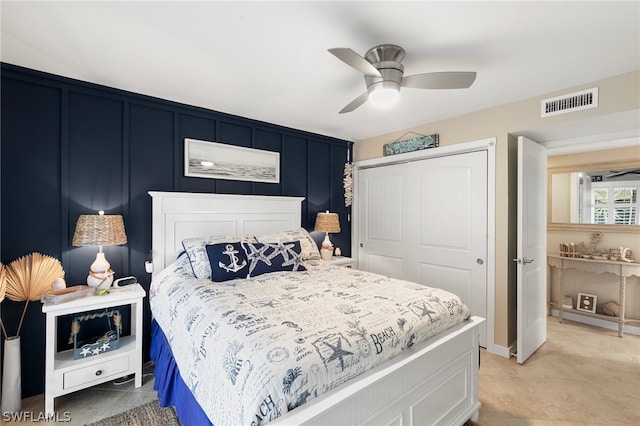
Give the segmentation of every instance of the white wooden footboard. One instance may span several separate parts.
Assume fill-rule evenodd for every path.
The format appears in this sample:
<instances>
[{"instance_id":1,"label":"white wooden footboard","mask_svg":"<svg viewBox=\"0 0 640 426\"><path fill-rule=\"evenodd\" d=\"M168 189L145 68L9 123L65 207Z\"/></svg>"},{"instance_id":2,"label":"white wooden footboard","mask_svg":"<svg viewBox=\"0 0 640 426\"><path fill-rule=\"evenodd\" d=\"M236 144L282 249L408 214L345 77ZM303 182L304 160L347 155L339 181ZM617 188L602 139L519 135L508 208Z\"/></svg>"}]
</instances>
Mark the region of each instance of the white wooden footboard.
<instances>
[{"instance_id":1,"label":"white wooden footboard","mask_svg":"<svg viewBox=\"0 0 640 426\"><path fill-rule=\"evenodd\" d=\"M483 318L473 317L468 320L421 344L348 383L282 416L269 424L274 426L293 425L325 425L329 426L376 425L414 426L435 425L460 425L470 418L475 416L480 406L478 381L479 357L478 325L484 322Z\"/></svg>"}]
</instances>

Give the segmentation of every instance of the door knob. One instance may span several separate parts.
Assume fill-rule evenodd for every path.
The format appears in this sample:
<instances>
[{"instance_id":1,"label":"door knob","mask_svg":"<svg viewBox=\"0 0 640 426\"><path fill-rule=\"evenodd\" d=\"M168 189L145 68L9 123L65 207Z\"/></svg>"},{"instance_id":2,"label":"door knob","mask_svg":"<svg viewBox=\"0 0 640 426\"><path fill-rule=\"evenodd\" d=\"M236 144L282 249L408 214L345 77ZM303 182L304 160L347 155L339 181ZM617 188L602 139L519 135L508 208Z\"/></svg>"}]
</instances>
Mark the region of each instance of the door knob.
<instances>
[{"instance_id":1,"label":"door knob","mask_svg":"<svg viewBox=\"0 0 640 426\"><path fill-rule=\"evenodd\" d=\"M476 261L478 265L483 265L484 261L482 260L484 259L478 258Z\"/></svg>"}]
</instances>

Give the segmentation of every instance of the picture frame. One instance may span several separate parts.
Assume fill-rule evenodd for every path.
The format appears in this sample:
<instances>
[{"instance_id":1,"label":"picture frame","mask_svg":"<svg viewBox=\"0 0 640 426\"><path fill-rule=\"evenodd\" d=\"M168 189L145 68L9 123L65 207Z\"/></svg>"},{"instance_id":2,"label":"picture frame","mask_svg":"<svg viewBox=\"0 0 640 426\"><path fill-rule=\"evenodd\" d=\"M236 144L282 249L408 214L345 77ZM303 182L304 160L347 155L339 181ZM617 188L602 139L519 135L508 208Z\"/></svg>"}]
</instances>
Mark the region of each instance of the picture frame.
<instances>
[{"instance_id":1,"label":"picture frame","mask_svg":"<svg viewBox=\"0 0 640 426\"><path fill-rule=\"evenodd\" d=\"M584 293L578 293L578 300L576 306L576 310L593 313L596 313L597 296L595 295Z\"/></svg>"},{"instance_id":2,"label":"picture frame","mask_svg":"<svg viewBox=\"0 0 640 426\"><path fill-rule=\"evenodd\" d=\"M270 183L280 183L280 152L262 150L208 141L184 138L184 176L191 177L246 181Z\"/></svg>"},{"instance_id":3,"label":"picture frame","mask_svg":"<svg viewBox=\"0 0 640 426\"><path fill-rule=\"evenodd\" d=\"M383 145L383 152L384 156L399 154L419 150L438 147L439 145L439 134L433 134L431 135L421 135L417 137L409 139L404 139Z\"/></svg>"}]
</instances>

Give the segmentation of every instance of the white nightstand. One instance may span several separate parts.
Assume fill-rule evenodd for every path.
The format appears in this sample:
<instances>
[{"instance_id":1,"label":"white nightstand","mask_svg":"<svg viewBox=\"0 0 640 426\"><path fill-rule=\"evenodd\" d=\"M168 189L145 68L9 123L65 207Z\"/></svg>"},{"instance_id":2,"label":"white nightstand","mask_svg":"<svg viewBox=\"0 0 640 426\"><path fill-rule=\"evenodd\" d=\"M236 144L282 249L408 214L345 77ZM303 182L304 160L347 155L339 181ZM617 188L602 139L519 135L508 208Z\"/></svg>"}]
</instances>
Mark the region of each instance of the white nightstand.
<instances>
[{"instance_id":1,"label":"white nightstand","mask_svg":"<svg viewBox=\"0 0 640 426\"><path fill-rule=\"evenodd\" d=\"M349 268L354 268L355 266L355 259L349 257L339 256L334 256L330 259L332 260L324 261L330 264L336 266L341 266Z\"/></svg>"},{"instance_id":2,"label":"white nightstand","mask_svg":"<svg viewBox=\"0 0 640 426\"><path fill-rule=\"evenodd\" d=\"M135 388L142 386L142 301L146 294L140 283L118 288L111 288L109 294L102 296L94 295L57 304L45 303L41 307L46 316L45 411L49 414L54 413L54 398L130 374L135 374ZM60 352L56 351L58 327L56 319L60 316L113 307L131 305L131 336L120 337L118 349L81 359L74 359L73 349Z\"/></svg>"}]
</instances>

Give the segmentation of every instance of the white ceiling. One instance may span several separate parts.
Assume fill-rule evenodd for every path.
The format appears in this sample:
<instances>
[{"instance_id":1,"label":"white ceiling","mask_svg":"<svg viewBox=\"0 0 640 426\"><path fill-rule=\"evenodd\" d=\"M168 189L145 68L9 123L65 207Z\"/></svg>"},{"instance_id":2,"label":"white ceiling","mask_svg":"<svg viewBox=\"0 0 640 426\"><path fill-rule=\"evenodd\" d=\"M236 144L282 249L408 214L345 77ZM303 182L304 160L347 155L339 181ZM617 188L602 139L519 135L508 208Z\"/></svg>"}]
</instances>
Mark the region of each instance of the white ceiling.
<instances>
[{"instance_id":1,"label":"white ceiling","mask_svg":"<svg viewBox=\"0 0 640 426\"><path fill-rule=\"evenodd\" d=\"M505 2L463 1L287 2L179 2L1 1L1 61L11 64L339 138L356 141L386 133L540 95L640 69L640 1ZM351 113L338 115L340 109L366 90L363 76L327 52L331 47L348 47L363 55L370 47L387 43L399 44L406 50L405 75L441 71L477 71L477 79L470 89L450 90L402 89L399 101L389 109L377 109L368 103ZM573 132L558 128L558 134L539 134L540 138L574 137Z\"/></svg>"}]
</instances>

